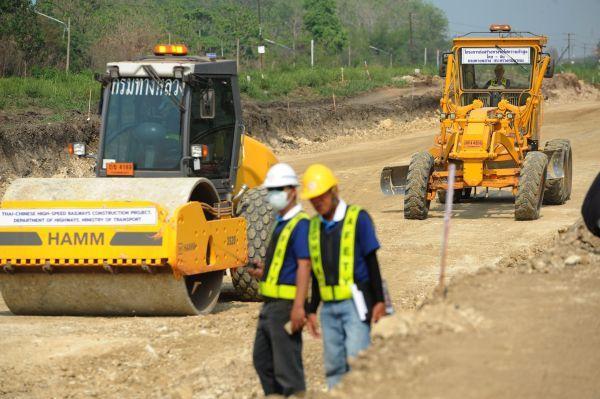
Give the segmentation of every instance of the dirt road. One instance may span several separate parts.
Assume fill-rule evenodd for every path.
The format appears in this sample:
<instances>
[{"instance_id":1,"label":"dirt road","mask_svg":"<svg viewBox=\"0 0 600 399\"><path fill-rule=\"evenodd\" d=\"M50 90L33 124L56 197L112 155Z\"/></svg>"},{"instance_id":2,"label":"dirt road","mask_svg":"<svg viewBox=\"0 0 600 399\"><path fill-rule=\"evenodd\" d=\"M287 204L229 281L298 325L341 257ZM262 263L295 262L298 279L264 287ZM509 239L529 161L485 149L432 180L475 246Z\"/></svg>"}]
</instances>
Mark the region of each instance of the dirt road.
<instances>
[{"instance_id":1,"label":"dirt road","mask_svg":"<svg viewBox=\"0 0 600 399\"><path fill-rule=\"evenodd\" d=\"M251 364L251 354L258 304L237 302L225 298L214 314L204 317L170 318L14 317L0 303L0 396L9 397L208 397L242 398L260 396L260 389ZM304 147L301 152L284 154L281 158L301 170L312 162L323 162L334 168L341 180L341 191L345 200L365 206L374 218L382 245L381 256L384 277L388 283L397 308L410 309L434 286L437 274L442 215L442 207L434 202L428 221L408 221L403 219L401 198L383 197L379 190L379 172L383 166L408 160L413 152L426 148L432 143L433 129L426 129L386 138L370 139L363 136L344 137L313 147ZM600 167L600 101L549 106L545 111L544 139L563 137L572 140L574 155L573 197L565 206L543 207L541 220L530 222L514 222L511 199L477 199L456 206L451 235L449 259L450 275L469 273L493 264L503 256L550 235L560 228L571 224L577 217L584 192ZM320 342L306 338L305 358L309 387L317 392L323 388Z\"/></svg>"}]
</instances>

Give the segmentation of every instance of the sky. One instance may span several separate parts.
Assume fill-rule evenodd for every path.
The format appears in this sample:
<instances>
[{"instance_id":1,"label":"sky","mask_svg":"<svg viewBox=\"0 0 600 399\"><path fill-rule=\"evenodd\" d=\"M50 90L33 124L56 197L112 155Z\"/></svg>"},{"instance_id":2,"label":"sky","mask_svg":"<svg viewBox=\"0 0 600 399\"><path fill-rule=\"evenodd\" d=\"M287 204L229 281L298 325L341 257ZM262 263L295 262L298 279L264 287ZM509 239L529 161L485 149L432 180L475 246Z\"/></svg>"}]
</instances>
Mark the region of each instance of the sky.
<instances>
[{"instance_id":1,"label":"sky","mask_svg":"<svg viewBox=\"0 0 600 399\"><path fill-rule=\"evenodd\" d=\"M549 40L548 47L555 47L560 52L567 47L567 33L573 33L573 57L583 57L585 43L588 56L593 51L600 40L600 0L426 0L444 11L448 17L450 35L454 36L472 31L488 31L490 23L507 23L511 25L513 30L527 31L548 36Z\"/></svg>"}]
</instances>

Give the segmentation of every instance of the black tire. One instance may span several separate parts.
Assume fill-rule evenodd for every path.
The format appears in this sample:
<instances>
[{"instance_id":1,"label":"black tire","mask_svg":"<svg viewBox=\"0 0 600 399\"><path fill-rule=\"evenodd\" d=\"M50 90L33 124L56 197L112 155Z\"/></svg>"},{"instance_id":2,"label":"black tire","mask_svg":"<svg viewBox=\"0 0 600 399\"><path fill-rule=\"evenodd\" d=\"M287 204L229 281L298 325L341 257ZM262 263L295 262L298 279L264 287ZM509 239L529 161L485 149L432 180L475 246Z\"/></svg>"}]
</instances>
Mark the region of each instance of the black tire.
<instances>
[{"instance_id":1,"label":"black tire","mask_svg":"<svg viewBox=\"0 0 600 399\"><path fill-rule=\"evenodd\" d=\"M269 241L269 234L274 218L273 210L267 201L267 190L263 188L249 189L238 204L237 210L237 214L245 218L247 222L247 229L248 251L249 261L265 261L266 254ZM242 267L235 269L231 269L232 283L238 294L243 300L256 301L261 300L258 281L249 274L246 267Z\"/></svg>"},{"instance_id":2,"label":"black tire","mask_svg":"<svg viewBox=\"0 0 600 399\"><path fill-rule=\"evenodd\" d=\"M430 205L430 201L427 199L429 179L433 170L434 160L432 156L426 151L416 153L412 156L408 171L406 189L404 199L404 218L411 219L423 220L427 218Z\"/></svg>"},{"instance_id":3,"label":"black tire","mask_svg":"<svg viewBox=\"0 0 600 399\"><path fill-rule=\"evenodd\" d=\"M467 200L471 198L473 190L473 188L472 187L468 187L463 189L462 188L462 192L461 199Z\"/></svg>"},{"instance_id":4,"label":"black tire","mask_svg":"<svg viewBox=\"0 0 600 399\"><path fill-rule=\"evenodd\" d=\"M441 204L445 204L446 202L447 191L445 190L438 190L437 193L437 202ZM453 203L455 204L460 202L463 197L462 194L462 190L455 190L454 192L453 199Z\"/></svg>"},{"instance_id":5,"label":"black tire","mask_svg":"<svg viewBox=\"0 0 600 399\"><path fill-rule=\"evenodd\" d=\"M548 157L544 153L537 151L532 151L527 154L520 172L517 194L515 200L515 219L520 221L529 220L535 220L539 218L544 195L545 180L548 161Z\"/></svg>"},{"instance_id":6,"label":"black tire","mask_svg":"<svg viewBox=\"0 0 600 399\"><path fill-rule=\"evenodd\" d=\"M572 177L572 151L570 141L565 139L554 139L547 142L544 148L547 151L562 151L564 158L564 177L560 179L547 179L545 185L544 200L544 204L553 205L562 205L571 197Z\"/></svg>"}]
</instances>

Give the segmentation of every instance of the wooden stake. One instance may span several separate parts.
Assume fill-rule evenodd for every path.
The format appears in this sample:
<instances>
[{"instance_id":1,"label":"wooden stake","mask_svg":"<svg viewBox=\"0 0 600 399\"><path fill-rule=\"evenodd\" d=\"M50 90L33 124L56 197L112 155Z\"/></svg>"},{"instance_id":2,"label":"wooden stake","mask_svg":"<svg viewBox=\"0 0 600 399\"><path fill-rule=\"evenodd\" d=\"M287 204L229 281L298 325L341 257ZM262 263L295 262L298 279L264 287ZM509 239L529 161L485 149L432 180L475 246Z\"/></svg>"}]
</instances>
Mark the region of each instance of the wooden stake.
<instances>
[{"instance_id":1,"label":"wooden stake","mask_svg":"<svg viewBox=\"0 0 600 399\"><path fill-rule=\"evenodd\" d=\"M91 119L91 103L92 93L92 89L89 90L88 108L88 114L87 121L90 121Z\"/></svg>"},{"instance_id":2,"label":"wooden stake","mask_svg":"<svg viewBox=\"0 0 600 399\"><path fill-rule=\"evenodd\" d=\"M336 108L336 102L335 95L333 92L332 96L333 102L333 110L335 113L337 109Z\"/></svg>"},{"instance_id":3,"label":"wooden stake","mask_svg":"<svg viewBox=\"0 0 600 399\"><path fill-rule=\"evenodd\" d=\"M364 64L365 68L368 79L371 80L371 76L369 71L367 62L365 59Z\"/></svg>"}]
</instances>

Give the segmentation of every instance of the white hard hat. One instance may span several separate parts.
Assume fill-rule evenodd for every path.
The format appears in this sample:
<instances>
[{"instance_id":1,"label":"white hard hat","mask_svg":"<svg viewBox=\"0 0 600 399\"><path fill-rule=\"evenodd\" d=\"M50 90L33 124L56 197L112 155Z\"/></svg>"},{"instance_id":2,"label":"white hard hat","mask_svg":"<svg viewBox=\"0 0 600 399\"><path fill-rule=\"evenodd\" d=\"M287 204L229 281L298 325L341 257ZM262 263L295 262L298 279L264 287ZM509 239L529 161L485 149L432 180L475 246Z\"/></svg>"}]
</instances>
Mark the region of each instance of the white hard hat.
<instances>
[{"instance_id":1,"label":"white hard hat","mask_svg":"<svg viewBox=\"0 0 600 399\"><path fill-rule=\"evenodd\" d=\"M272 166L268 171L264 182L262 187L269 188L275 188L291 186L299 186L299 180L295 172L291 166L285 163L279 163Z\"/></svg>"}]
</instances>

